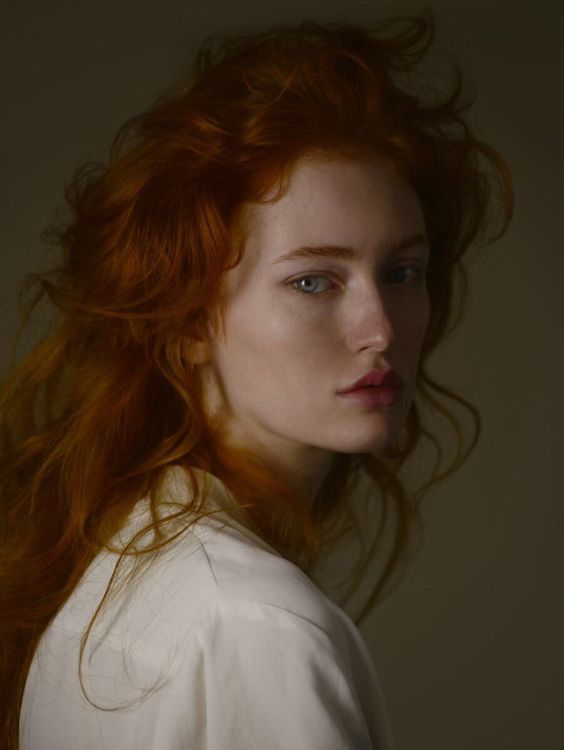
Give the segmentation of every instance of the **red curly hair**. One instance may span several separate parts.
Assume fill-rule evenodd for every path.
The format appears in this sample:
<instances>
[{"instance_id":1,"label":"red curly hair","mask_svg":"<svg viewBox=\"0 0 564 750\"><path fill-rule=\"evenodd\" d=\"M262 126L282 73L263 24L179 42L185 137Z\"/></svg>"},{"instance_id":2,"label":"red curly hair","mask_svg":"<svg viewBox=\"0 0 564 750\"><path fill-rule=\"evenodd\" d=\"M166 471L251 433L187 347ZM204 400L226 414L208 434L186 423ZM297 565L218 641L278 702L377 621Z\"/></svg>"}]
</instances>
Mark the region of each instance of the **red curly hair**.
<instances>
[{"instance_id":1,"label":"red curly hair","mask_svg":"<svg viewBox=\"0 0 564 750\"><path fill-rule=\"evenodd\" d=\"M106 164L78 169L67 191L69 217L49 233L63 249L60 267L28 276L21 293L39 287L26 309L19 335L40 299L47 295L58 311L48 335L3 379L0 391L1 662L2 748L16 748L19 710L28 669L40 636L68 597L97 552L104 548L140 498L151 497L155 550L170 538L155 509L159 485L168 466L182 466L193 485L194 504L178 514L201 510L202 489L190 467L211 471L226 484L251 525L273 546L311 572L329 527L343 517L353 480L363 468L373 483L374 504L380 508L381 520L372 550L395 511L394 539L381 576L358 622L382 593L385 583L407 558L422 492L463 464L479 437L480 421L476 408L428 375L425 361L462 315L467 287L462 257L500 213L499 238L511 218L513 202L510 173L500 153L474 136L462 116L460 73L450 94L424 98L413 74L433 39L433 19L429 14L419 18L397 18L367 27L310 22L206 41L186 81L120 129ZM224 273L241 259L245 239L237 221L244 204L264 201L274 186L282 196L297 159L310 155L362 158L373 153L386 160L407 177L419 196L428 231L431 253L428 281L431 315L422 351L416 396L399 440L380 454L340 455L310 508L253 456L223 444L220 426L209 423L203 410L198 370L187 361L185 343L203 337L208 320L224 308ZM409 494L398 473L425 436L441 451L438 440L423 422L420 406L423 402L447 417L456 431L460 450L448 471L434 474L418 493ZM448 398L469 409L475 428L470 447L464 454L459 424L444 403Z\"/></svg>"}]
</instances>

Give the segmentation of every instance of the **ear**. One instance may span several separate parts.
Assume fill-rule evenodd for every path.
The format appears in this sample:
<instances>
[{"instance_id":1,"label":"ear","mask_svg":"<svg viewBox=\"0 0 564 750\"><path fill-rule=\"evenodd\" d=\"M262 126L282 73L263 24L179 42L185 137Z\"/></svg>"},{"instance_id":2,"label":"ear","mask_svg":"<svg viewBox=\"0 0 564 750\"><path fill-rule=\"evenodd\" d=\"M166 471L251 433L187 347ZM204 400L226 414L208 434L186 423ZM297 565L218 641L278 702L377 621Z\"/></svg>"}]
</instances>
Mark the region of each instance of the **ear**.
<instances>
[{"instance_id":1,"label":"ear","mask_svg":"<svg viewBox=\"0 0 564 750\"><path fill-rule=\"evenodd\" d=\"M207 340L199 339L187 339L184 344L184 357L187 363L191 365L200 365L210 361L211 357L211 348Z\"/></svg>"},{"instance_id":2,"label":"ear","mask_svg":"<svg viewBox=\"0 0 564 750\"><path fill-rule=\"evenodd\" d=\"M216 329L217 322L215 318L208 318L203 321L198 321L198 325L193 330L190 335L185 334L183 341L183 357L189 366L203 365L213 360L212 342L216 340L217 336Z\"/></svg>"}]
</instances>

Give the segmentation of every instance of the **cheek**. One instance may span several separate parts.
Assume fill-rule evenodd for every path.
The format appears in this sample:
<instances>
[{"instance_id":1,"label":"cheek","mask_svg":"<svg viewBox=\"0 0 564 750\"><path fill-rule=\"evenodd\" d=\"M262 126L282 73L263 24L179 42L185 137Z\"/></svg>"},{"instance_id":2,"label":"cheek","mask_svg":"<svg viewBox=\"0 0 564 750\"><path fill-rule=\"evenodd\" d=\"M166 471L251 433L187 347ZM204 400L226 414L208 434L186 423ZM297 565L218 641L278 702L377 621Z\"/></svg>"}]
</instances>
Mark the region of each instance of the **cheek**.
<instances>
[{"instance_id":1,"label":"cheek","mask_svg":"<svg viewBox=\"0 0 564 750\"><path fill-rule=\"evenodd\" d=\"M421 356L421 352L427 331L430 317L429 308L427 307L421 311L417 318L413 321L411 339L413 343L412 347L413 351L413 357L418 365Z\"/></svg>"},{"instance_id":2,"label":"cheek","mask_svg":"<svg viewBox=\"0 0 564 750\"><path fill-rule=\"evenodd\" d=\"M427 331L431 315L431 307L430 302L428 296L426 296L425 302L422 306L422 309L419 318L419 324L421 335L421 339L423 339Z\"/></svg>"},{"instance_id":3,"label":"cheek","mask_svg":"<svg viewBox=\"0 0 564 750\"><path fill-rule=\"evenodd\" d=\"M430 307L428 299L425 294L422 298L413 304L407 309L403 318L403 325L405 332L409 335L411 339L416 340L422 339L428 326L430 315Z\"/></svg>"},{"instance_id":4,"label":"cheek","mask_svg":"<svg viewBox=\"0 0 564 750\"><path fill-rule=\"evenodd\" d=\"M245 358L256 363L258 368L269 371L275 377L285 370L295 370L298 374L312 364L319 363L328 349L332 348L332 327L309 305L288 302L271 297L261 299L259 304L242 303L233 309L227 319L226 344L222 354L225 365L230 357Z\"/></svg>"}]
</instances>

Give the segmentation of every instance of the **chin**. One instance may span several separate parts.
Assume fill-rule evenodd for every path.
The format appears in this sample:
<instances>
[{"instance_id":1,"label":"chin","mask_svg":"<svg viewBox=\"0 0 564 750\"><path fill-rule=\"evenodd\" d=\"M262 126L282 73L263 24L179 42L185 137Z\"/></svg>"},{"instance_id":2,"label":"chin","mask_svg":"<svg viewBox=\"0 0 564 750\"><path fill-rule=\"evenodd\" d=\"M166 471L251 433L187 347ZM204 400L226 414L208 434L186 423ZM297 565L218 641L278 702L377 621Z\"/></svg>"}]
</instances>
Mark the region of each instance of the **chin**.
<instances>
[{"instance_id":1,"label":"chin","mask_svg":"<svg viewBox=\"0 0 564 750\"><path fill-rule=\"evenodd\" d=\"M334 450L337 452L354 454L357 453L374 453L385 449L392 443L396 435L388 431L380 433L378 436L372 436L365 439L350 440L345 443L344 441L339 445L335 446Z\"/></svg>"}]
</instances>

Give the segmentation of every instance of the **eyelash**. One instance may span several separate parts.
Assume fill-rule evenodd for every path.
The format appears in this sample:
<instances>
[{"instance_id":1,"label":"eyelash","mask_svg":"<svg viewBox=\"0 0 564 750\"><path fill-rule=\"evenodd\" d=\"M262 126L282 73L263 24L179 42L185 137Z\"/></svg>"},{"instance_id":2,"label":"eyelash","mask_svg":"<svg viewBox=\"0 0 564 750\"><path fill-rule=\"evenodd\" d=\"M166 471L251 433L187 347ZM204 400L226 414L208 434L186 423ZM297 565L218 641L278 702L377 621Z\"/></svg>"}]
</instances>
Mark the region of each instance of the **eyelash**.
<instances>
[{"instance_id":1,"label":"eyelash","mask_svg":"<svg viewBox=\"0 0 564 750\"><path fill-rule=\"evenodd\" d=\"M318 296L327 292L313 292L305 291L294 285L306 279L319 279L317 278L327 279L331 281L330 277L323 274L306 274L287 283L296 291L307 296ZM397 267L394 271L407 269L415 271L415 276L412 283L416 283L423 280L426 275L426 270L418 265L405 265ZM332 288L325 291L330 291L337 286L334 282L330 282L334 285ZM400 283L401 286L406 285Z\"/></svg>"}]
</instances>

